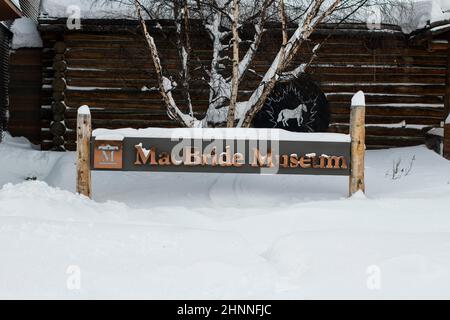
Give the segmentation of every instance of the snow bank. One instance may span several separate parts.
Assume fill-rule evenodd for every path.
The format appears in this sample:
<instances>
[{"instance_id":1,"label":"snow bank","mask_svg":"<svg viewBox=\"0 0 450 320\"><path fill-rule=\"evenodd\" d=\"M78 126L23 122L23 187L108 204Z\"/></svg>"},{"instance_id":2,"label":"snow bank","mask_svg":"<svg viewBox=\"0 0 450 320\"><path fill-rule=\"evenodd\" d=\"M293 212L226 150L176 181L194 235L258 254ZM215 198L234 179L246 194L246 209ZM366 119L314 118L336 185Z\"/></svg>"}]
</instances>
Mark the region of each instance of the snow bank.
<instances>
[{"instance_id":1,"label":"snow bank","mask_svg":"<svg viewBox=\"0 0 450 320\"><path fill-rule=\"evenodd\" d=\"M13 23L11 27L11 31L13 32L12 47L13 49L26 48L42 47L42 40L37 29L35 22L29 18L22 18L16 19Z\"/></svg>"},{"instance_id":2,"label":"snow bank","mask_svg":"<svg viewBox=\"0 0 450 320\"><path fill-rule=\"evenodd\" d=\"M114 140L109 138L110 136L119 137L134 137L173 138L210 139L278 139L288 141L304 141L327 142L350 142L350 135L331 133L302 133L294 132L278 129L240 128L178 128L174 129L162 128L151 128L139 129L126 128L122 129L97 129L93 131L93 136L98 140Z\"/></svg>"},{"instance_id":3,"label":"snow bank","mask_svg":"<svg viewBox=\"0 0 450 320\"><path fill-rule=\"evenodd\" d=\"M422 146L366 152L366 197L360 194L348 200L348 177L318 176L278 176L96 171L92 173L94 200L75 194L75 153L42 152L34 150L24 140L7 136L0 146L0 280L0 298L85 298L224 299L401 298L450 298L450 216L447 211L450 200L450 162ZM80 289L71 289L66 285L74 267L80 270ZM33 173L39 181L24 181ZM379 279L375 287L371 281L374 275Z\"/></svg>"},{"instance_id":4,"label":"snow bank","mask_svg":"<svg viewBox=\"0 0 450 320\"><path fill-rule=\"evenodd\" d=\"M7 132L1 144L0 142L0 185L7 183L17 183L25 181L27 179L35 179L44 180L51 174L54 167L61 158L70 157L73 163L75 163L74 155L68 153L42 152L34 149L25 138L12 138Z\"/></svg>"},{"instance_id":5,"label":"snow bank","mask_svg":"<svg viewBox=\"0 0 450 320\"><path fill-rule=\"evenodd\" d=\"M84 297L95 298L101 296L108 298L126 297L169 298L175 299L188 297L207 298L230 298L240 296L259 296L270 295L274 288L275 271L253 250L239 234L233 232L193 229L152 222L137 222L139 212L131 210L122 204L112 202L100 204L68 192L52 188L41 182L30 182L13 186L9 184L0 189L0 201L2 208L0 215L1 230L0 237L1 258L0 275L0 297L58 297L63 298ZM81 289L77 293L66 288L67 276L66 272L70 266L79 267L81 272Z\"/></svg>"}]
</instances>

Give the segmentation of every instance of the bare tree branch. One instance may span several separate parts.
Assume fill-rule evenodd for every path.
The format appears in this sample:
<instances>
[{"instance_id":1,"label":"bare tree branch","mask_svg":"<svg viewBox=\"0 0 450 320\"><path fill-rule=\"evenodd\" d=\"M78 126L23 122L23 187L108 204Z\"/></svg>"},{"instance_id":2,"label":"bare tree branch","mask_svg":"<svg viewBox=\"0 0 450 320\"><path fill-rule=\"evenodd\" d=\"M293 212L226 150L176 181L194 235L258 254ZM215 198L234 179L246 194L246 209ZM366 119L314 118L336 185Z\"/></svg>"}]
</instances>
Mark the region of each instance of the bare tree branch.
<instances>
[{"instance_id":1,"label":"bare tree branch","mask_svg":"<svg viewBox=\"0 0 450 320\"><path fill-rule=\"evenodd\" d=\"M169 77L165 77L153 37L149 33L139 8L144 0L127 0L134 1L140 24L144 32L145 39L150 52L157 77L160 92L168 111L170 117L189 127L200 125L204 126L226 123L228 127L235 126L237 120L237 127L250 127L254 117L260 110L278 82L293 79L301 75L317 56L317 52L321 46L329 37L313 48L309 60L299 64L294 62L300 50L309 39L320 23L327 20L340 10L340 16L345 15L352 6L359 8L369 0L298 0L285 2L285 0L256 0L252 2L245 2L241 0L158 0L167 8L158 10L172 10L175 16L177 38L176 45L181 67L178 73L185 106L188 114L180 110L172 96L173 86ZM247 72L258 74L250 69L259 49L268 22L273 20L280 22L282 43L274 59L247 101L239 100L239 86ZM202 70L202 81L206 81L209 87L208 109L205 117L199 121L194 117L194 106L191 97L191 60L198 66L195 70ZM212 45L212 55L209 67L205 65L191 48L191 29L190 25L192 17L199 18L210 37ZM297 25L292 35L288 37L288 22L297 18ZM240 33L245 34L250 23L254 25L254 32L241 41ZM239 49L245 45L246 49L241 59ZM146 13L150 17L155 16L154 12L152 8Z\"/></svg>"},{"instance_id":2,"label":"bare tree branch","mask_svg":"<svg viewBox=\"0 0 450 320\"><path fill-rule=\"evenodd\" d=\"M193 127L197 121L196 119L183 113L177 106L172 96L171 90L173 89L172 82L166 77L163 74L162 68L158 52L153 37L149 33L147 29L146 23L142 15L141 10L141 5L139 0L135 0L136 8L136 12L145 37L145 39L151 55L155 70L159 87L160 93L167 107L168 113L171 118L178 121L182 124L187 127Z\"/></svg>"},{"instance_id":3,"label":"bare tree branch","mask_svg":"<svg viewBox=\"0 0 450 320\"><path fill-rule=\"evenodd\" d=\"M234 127L235 117L235 111L237 99L239 82L239 43L240 41L238 31L239 5L238 0L233 0L232 9L232 41L233 49L232 68L231 91L231 95L229 107L227 117L227 127Z\"/></svg>"},{"instance_id":4,"label":"bare tree branch","mask_svg":"<svg viewBox=\"0 0 450 320\"><path fill-rule=\"evenodd\" d=\"M238 121L238 127L250 127L254 117L262 108L268 96L271 92L279 79L279 73L284 71L290 64L296 55L304 40L308 39L311 34L319 23L326 17L330 15L340 3L342 0L333 0L332 4L320 15L320 8L325 0L315 0L314 6L312 5L306 15L305 19L301 22L296 30L289 40L285 48L281 48L268 71L248 101L245 107L245 115Z\"/></svg>"}]
</instances>

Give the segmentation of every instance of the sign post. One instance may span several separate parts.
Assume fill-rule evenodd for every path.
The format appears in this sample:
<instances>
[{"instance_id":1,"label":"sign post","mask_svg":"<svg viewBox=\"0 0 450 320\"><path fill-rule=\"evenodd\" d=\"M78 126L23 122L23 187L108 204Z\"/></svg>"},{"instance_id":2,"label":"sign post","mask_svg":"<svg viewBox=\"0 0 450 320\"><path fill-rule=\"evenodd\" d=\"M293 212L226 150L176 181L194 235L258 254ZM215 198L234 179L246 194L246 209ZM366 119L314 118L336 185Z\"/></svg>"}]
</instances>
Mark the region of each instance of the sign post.
<instances>
[{"instance_id":1,"label":"sign post","mask_svg":"<svg viewBox=\"0 0 450 320\"><path fill-rule=\"evenodd\" d=\"M359 191L365 192L364 172L365 152L365 99L363 91L359 91L353 98L352 101L350 117L350 124L351 150L351 157L349 187L349 194L350 196Z\"/></svg>"},{"instance_id":2,"label":"sign post","mask_svg":"<svg viewBox=\"0 0 450 320\"><path fill-rule=\"evenodd\" d=\"M84 195L91 198L92 187L91 186L91 179L90 156L90 144L92 132L91 123L91 117L89 109L87 106L83 106L78 109L77 118L77 174L76 189L77 193Z\"/></svg>"},{"instance_id":3,"label":"sign post","mask_svg":"<svg viewBox=\"0 0 450 320\"><path fill-rule=\"evenodd\" d=\"M174 129L158 128L136 129L119 129L115 130L99 129L92 132L91 125L91 115L87 106L83 106L78 109L77 124L77 192L91 198L92 189L91 182L91 170L126 171L227 173L254 174L336 175L349 176L349 192L350 196L359 191L364 192L365 115L365 101L363 92L358 92L352 99L350 122L350 135L334 133L305 133L291 132L279 129L235 128L231 129L225 128L182 128Z\"/></svg>"}]
</instances>

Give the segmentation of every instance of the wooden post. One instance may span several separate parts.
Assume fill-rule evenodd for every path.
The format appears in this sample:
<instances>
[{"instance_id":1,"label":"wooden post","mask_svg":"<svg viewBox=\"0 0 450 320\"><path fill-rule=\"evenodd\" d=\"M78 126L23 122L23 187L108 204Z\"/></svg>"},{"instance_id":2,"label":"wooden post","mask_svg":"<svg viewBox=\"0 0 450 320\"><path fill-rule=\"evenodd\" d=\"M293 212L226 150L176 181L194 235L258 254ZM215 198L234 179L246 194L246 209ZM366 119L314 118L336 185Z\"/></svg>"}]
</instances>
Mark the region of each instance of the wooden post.
<instances>
[{"instance_id":1,"label":"wooden post","mask_svg":"<svg viewBox=\"0 0 450 320\"><path fill-rule=\"evenodd\" d=\"M77 185L76 187L77 193L84 195L91 198L91 190L92 192L91 183L90 158L90 154L91 124L91 118L90 111L88 106L83 106L78 109L77 118Z\"/></svg>"},{"instance_id":2,"label":"wooden post","mask_svg":"<svg viewBox=\"0 0 450 320\"><path fill-rule=\"evenodd\" d=\"M350 118L350 125L351 149L351 170L349 184L349 194L350 196L359 191L365 192L364 171L365 145L365 97L363 92L359 91L352 99Z\"/></svg>"}]
</instances>

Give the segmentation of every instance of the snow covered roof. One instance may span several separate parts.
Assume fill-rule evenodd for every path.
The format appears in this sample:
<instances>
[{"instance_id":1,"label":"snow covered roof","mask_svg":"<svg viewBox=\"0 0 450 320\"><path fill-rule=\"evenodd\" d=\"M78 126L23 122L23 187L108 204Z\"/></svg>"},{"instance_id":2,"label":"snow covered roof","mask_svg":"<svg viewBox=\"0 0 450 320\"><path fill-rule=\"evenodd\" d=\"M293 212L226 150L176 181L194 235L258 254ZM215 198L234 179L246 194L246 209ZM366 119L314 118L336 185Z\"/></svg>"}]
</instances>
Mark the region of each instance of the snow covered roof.
<instances>
[{"instance_id":1,"label":"snow covered roof","mask_svg":"<svg viewBox=\"0 0 450 320\"><path fill-rule=\"evenodd\" d=\"M15 20L11 27L11 30L13 34L12 45L12 49L17 49L26 47L29 48L36 48L42 47L43 44L38 31L36 24L33 20L29 18L24 17Z\"/></svg>"}]
</instances>

